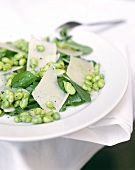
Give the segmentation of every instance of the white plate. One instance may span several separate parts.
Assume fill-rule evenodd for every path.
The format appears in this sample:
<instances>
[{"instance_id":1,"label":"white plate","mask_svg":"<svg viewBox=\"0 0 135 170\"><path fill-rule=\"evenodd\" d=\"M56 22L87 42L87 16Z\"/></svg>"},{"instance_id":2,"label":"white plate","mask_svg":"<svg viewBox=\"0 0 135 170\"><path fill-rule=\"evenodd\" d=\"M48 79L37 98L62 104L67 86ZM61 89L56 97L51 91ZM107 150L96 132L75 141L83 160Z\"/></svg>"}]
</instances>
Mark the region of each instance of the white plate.
<instances>
[{"instance_id":1,"label":"white plate","mask_svg":"<svg viewBox=\"0 0 135 170\"><path fill-rule=\"evenodd\" d=\"M104 69L105 73L106 82L105 86L96 100L89 104L85 104L81 106L73 108L69 108L65 113L62 113L62 119L48 124L35 125L19 124L15 123L11 120L6 117L0 117L0 140L15 141L31 141L47 139L54 138L72 133L86 127L102 118L110 112L118 103L122 98L127 88L128 84L128 69L126 63L123 58L120 52L104 40L98 36L88 31L83 27L79 27L71 31L75 41L82 44L92 47L94 51L93 54L98 57L99 60ZM22 38L21 36L20 34L20 38Z\"/></svg>"}]
</instances>

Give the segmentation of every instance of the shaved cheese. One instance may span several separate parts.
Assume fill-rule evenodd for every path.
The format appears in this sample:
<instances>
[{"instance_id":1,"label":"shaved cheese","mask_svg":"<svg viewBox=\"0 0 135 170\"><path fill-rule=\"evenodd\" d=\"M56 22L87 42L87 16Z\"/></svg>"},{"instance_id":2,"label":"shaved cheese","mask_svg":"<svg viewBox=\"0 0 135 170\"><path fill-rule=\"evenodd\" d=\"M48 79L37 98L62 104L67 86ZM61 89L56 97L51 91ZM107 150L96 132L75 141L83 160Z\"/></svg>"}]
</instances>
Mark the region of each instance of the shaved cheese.
<instances>
[{"instance_id":1,"label":"shaved cheese","mask_svg":"<svg viewBox=\"0 0 135 170\"><path fill-rule=\"evenodd\" d=\"M33 70L33 68L31 68L30 65L30 61L32 58L36 58L38 62L38 64L36 68L34 68L36 70L38 70L43 66L49 62L55 62L56 60L56 45L53 43L47 42L43 40L37 40L36 38L32 37L31 38L29 45L29 51L28 55L27 68L28 72L29 70ZM42 52L38 52L36 48L37 45L41 45L44 46L45 50Z\"/></svg>"},{"instance_id":2,"label":"shaved cheese","mask_svg":"<svg viewBox=\"0 0 135 170\"><path fill-rule=\"evenodd\" d=\"M79 85L82 86L84 82L85 78L85 76L93 71L94 71L94 67L92 62L88 62L85 60L73 57L71 57L69 65L67 69L67 74L71 80L75 82Z\"/></svg>"},{"instance_id":3,"label":"shaved cheese","mask_svg":"<svg viewBox=\"0 0 135 170\"><path fill-rule=\"evenodd\" d=\"M10 51L17 52L22 52L22 51L16 48L11 44L1 43L0 41L0 48L2 48L6 49Z\"/></svg>"},{"instance_id":4,"label":"shaved cheese","mask_svg":"<svg viewBox=\"0 0 135 170\"><path fill-rule=\"evenodd\" d=\"M59 48L57 50L62 53L70 56L81 56L83 53L79 51L75 51L71 49L67 48L64 49L63 47L63 49Z\"/></svg>"},{"instance_id":5,"label":"shaved cheese","mask_svg":"<svg viewBox=\"0 0 135 170\"><path fill-rule=\"evenodd\" d=\"M4 85L5 85L6 81L6 79L4 75L0 75L0 87Z\"/></svg>"},{"instance_id":6,"label":"shaved cheese","mask_svg":"<svg viewBox=\"0 0 135 170\"><path fill-rule=\"evenodd\" d=\"M10 70L4 71L0 71L0 75L2 75L7 74L20 69L24 67L22 66L13 66Z\"/></svg>"},{"instance_id":7,"label":"shaved cheese","mask_svg":"<svg viewBox=\"0 0 135 170\"><path fill-rule=\"evenodd\" d=\"M54 66L51 65L45 73L43 77L36 88L35 89L32 94L34 98L43 109L48 110L47 106L46 108L46 103L47 101L51 101L53 104L57 112L58 111L59 111L62 106L66 100L68 96L68 94L64 93L60 88L58 85L57 80L57 76L56 71L54 67Z\"/></svg>"}]
</instances>

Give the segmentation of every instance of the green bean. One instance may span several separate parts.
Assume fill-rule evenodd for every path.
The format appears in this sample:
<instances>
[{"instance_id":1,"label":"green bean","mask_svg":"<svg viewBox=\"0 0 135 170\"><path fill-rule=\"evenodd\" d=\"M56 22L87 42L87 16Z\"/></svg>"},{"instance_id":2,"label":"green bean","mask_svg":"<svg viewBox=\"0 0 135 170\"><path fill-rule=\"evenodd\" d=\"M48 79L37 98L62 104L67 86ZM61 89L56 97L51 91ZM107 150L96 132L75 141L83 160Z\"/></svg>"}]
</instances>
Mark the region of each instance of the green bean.
<instances>
[{"instance_id":1,"label":"green bean","mask_svg":"<svg viewBox=\"0 0 135 170\"><path fill-rule=\"evenodd\" d=\"M44 124L45 123L48 123L53 122L53 118L50 116L45 116L43 119Z\"/></svg>"},{"instance_id":2,"label":"green bean","mask_svg":"<svg viewBox=\"0 0 135 170\"><path fill-rule=\"evenodd\" d=\"M71 95L74 95L76 92L75 88L73 87L71 83L67 82L64 81L64 85L65 91Z\"/></svg>"},{"instance_id":3,"label":"green bean","mask_svg":"<svg viewBox=\"0 0 135 170\"><path fill-rule=\"evenodd\" d=\"M36 68L38 64L38 60L37 59L33 57L33 58L30 59L30 64L31 68Z\"/></svg>"},{"instance_id":4,"label":"green bean","mask_svg":"<svg viewBox=\"0 0 135 170\"><path fill-rule=\"evenodd\" d=\"M28 98L22 98L22 100L20 102L20 107L23 109L27 107L28 103Z\"/></svg>"},{"instance_id":5,"label":"green bean","mask_svg":"<svg viewBox=\"0 0 135 170\"><path fill-rule=\"evenodd\" d=\"M38 52L44 52L45 51L45 47L42 45L37 45L36 48Z\"/></svg>"},{"instance_id":6,"label":"green bean","mask_svg":"<svg viewBox=\"0 0 135 170\"><path fill-rule=\"evenodd\" d=\"M46 107L50 109L53 109L54 107L52 102L51 101L47 101L46 103Z\"/></svg>"},{"instance_id":7,"label":"green bean","mask_svg":"<svg viewBox=\"0 0 135 170\"><path fill-rule=\"evenodd\" d=\"M19 65L22 66L24 66L26 63L26 59L25 58L21 58L19 61Z\"/></svg>"},{"instance_id":8,"label":"green bean","mask_svg":"<svg viewBox=\"0 0 135 170\"><path fill-rule=\"evenodd\" d=\"M57 112L56 111L53 115L53 119L56 120L60 120L60 118L61 118L59 113Z\"/></svg>"}]
</instances>

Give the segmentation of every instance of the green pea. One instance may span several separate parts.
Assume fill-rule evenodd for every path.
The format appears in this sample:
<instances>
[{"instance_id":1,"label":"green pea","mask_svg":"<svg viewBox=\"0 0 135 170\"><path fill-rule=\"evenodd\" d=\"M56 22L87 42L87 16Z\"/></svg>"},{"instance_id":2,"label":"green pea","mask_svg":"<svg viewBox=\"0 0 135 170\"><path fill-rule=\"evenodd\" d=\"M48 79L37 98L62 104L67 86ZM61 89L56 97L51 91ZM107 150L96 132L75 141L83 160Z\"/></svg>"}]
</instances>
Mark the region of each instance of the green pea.
<instances>
[{"instance_id":1,"label":"green pea","mask_svg":"<svg viewBox=\"0 0 135 170\"><path fill-rule=\"evenodd\" d=\"M10 65L12 64L7 63L3 65L3 71L5 71L10 70L12 66Z\"/></svg>"},{"instance_id":2,"label":"green pea","mask_svg":"<svg viewBox=\"0 0 135 170\"><path fill-rule=\"evenodd\" d=\"M19 100L23 98L24 95L23 92L16 91L15 94L15 100Z\"/></svg>"},{"instance_id":3,"label":"green pea","mask_svg":"<svg viewBox=\"0 0 135 170\"><path fill-rule=\"evenodd\" d=\"M96 81L100 80L100 76L95 76L95 81Z\"/></svg>"},{"instance_id":4,"label":"green pea","mask_svg":"<svg viewBox=\"0 0 135 170\"><path fill-rule=\"evenodd\" d=\"M53 115L53 119L56 120L60 120L60 118L61 118L59 113L57 112L56 111Z\"/></svg>"},{"instance_id":5,"label":"green pea","mask_svg":"<svg viewBox=\"0 0 135 170\"><path fill-rule=\"evenodd\" d=\"M30 96L31 95L27 92L22 92L23 94L23 98L29 98Z\"/></svg>"},{"instance_id":6,"label":"green pea","mask_svg":"<svg viewBox=\"0 0 135 170\"><path fill-rule=\"evenodd\" d=\"M59 62L54 64L56 69L64 69L64 62L62 61Z\"/></svg>"},{"instance_id":7,"label":"green pea","mask_svg":"<svg viewBox=\"0 0 135 170\"><path fill-rule=\"evenodd\" d=\"M65 91L71 95L74 95L76 92L75 88L73 87L71 83L67 82L64 81L64 85Z\"/></svg>"},{"instance_id":8,"label":"green pea","mask_svg":"<svg viewBox=\"0 0 135 170\"><path fill-rule=\"evenodd\" d=\"M84 83L82 86L83 89L86 90L88 89L87 85Z\"/></svg>"},{"instance_id":9,"label":"green pea","mask_svg":"<svg viewBox=\"0 0 135 170\"><path fill-rule=\"evenodd\" d=\"M28 112L24 112L20 113L20 116L29 116L31 114Z\"/></svg>"},{"instance_id":10,"label":"green pea","mask_svg":"<svg viewBox=\"0 0 135 170\"><path fill-rule=\"evenodd\" d=\"M10 93L8 97L8 101L11 103L13 103L15 99L14 94L12 94Z\"/></svg>"},{"instance_id":11,"label":"green pea","mask_svg":"<svg viewBox=\"0 0 135 170\"><path fill-rule=\"evenodd\" d=\"M39 77L40 76L38 71L34 70L29 71L37 77Z\"/></svg>"},{"instance_id":12,"label":"green pea","mask_svg":"<svg viewBox=\"0 0 135 170\"><path fill-rule=\"evenodd\" d=\"M92 90L91 86L90 88L89 86L87 89L88 92L91 92Z\"/></svg>"},{"instance_id":13,"label":"green pea","mask_svg":"<svg viewBox=\"0 0 135 170\"><path fill-rule=\"evenodd\" d=\"M38 64L38 60L37 59L33 57L33 58L30 59L30 64L31 68L36 68Z\"/></svg>"},{"instance_id":14,"label":"green pea","mask_svg":"<svg viewBox=\"0 0 135 170\"><path fill-rule=\"evenodd\" d=\"M20 66L24 66L26 64L26 60L27 59L23 58L19 60L19 64Z\"/></svg>"},{"instance_id":15,"label":"green pea","mask_svg":"<svg viewBox=\"0 0 135 170\"><path fill-rule=\"evenodd\" d=\"M94 68L95 70L99 70L100 68L100 64L95 64Z\"/></svg>"},{"instance_id":16,"label":"green pea","mask_svg":"<svg viewBox=\"0 0 135 170\"><path fill-rule=\"evenodd\" d=\"M19 61L15 60L14 62L13 60L13 65L15 66L19 66Z\"/></svg>"},{"instance_id":17,"label":"green pea","mask_svg":"<svg viewBox=\"0 0 135 170\"><path fill-rule=\"evenodd\" d=\"M50 66L46 65L40 68L40 72L46 72L49 67Z\"/></svg>"},{"instance_id":18,"label":"green pea","mask_svg":"<svg viewBox=\"0 0 135 170\"><path fill-rule=\"evenodd\" d=\"M105 83L103 79L100 79L98 82L98 86L99 88L103 88L105 84Z\"/></svg>"},{"instance_id":19,"label":"green pea","mask_svg":"<svg viewBox=\"0 0 135 170\"><path fill-rule=\"evenodd\" d=\"M13 63L9 58L5 57L3 57L2 60L3 63L7 64L8 63L12 65L13 65Z\"/></svg>"},{"instance_id":20,"label":"green pea","mask_svg":"<svg viewBox=\"0 0 135 170\"><path fill-rule=\"evenodd\" d=\"M14 43L14 46L19 49L20 49L25 52L28 52L28 42L27 42L23 39L18 39L20 40L16 40Z\"/></svg>"},{"instance_id":21,"label":"green pea","mask_svg":"<svg viewBox=\"0 0 135 170\"><path fill-rule=\"evenodd\" d=\"M3 70L4 63L0 61L0 70Z\"/></svg>"},{"instance_id":22,"label":"green pea","mask_svg":"<svg viewBox=\"0 0 135 170\"><path fill-rule=\"evenodd\" d=\"M48 115L49 116L45 116L43 119L43 122L46 123L48 123L53 122L53 118L52 117Z\"/></svg>"},{"instance_id":23,"label":"green pea","mask_svg":"<svg viewBox=\"0 0 135 170\"><path fill-rule=\"evenodd\" d=\"M39 124L43 123L43 121L42 117L38 115L38 116L33 117L32 119L32 123L35 124Z\"/></svg>"},{"instance_id":24,"label":"green pea","mask_svg":"<svg viewBox=\"0 0 135 170\"><path fill-rule=\"evenodd\" d=\"M86 80L92 80L93 76L92 78L92 75L86 75L85 79L86 77Z\"/></svg>"},{"instance_id":25,"label":"green pea","mask_svg":"<svg viewBox=\"0 0 135 170\"><path fill-rule=\"evenodd\" d=\"M14 78L16 74L10 74L6 75L6 77L7 82L9 79L13 79Z\"/></svg>"},{"instance_id":26,"label":"green pea","mask_svg":"<svg viewBox=\"0 0 135 170\"><path fill-rule=\"evenodd\" d=\"M54 114L54 112L52 111L48 111L50 112L46 112L48 113L45 115L50 116L52 117Z\"/></svg>"},{"instance_id":27,"label":"green pea","mask_svg":"<svg viewBox=\"0 0 135 170\"><path fill-rule=\"evenodd\" d=\"M13 79L9 79L6 84L7 87L11 86L12 80Z\"/></svg>"},{"instance_id":28,"label":"green pea","mask_svg":"<svg viewBox=\"0 0 135 170\"><path fill-rule=\"evenodd\" d=\"M41 115L45 115L47 113L45 112L47 111L43 110L41 111Z\"/></svg>"},{"instance_id":29,"label":"green pea","mask_svg":"<svg viewBox=\"0 0 135 170\"><path fill-rule=\"evenodd\" d=\"M46 103L46 107L50 108L48 109L53 109L54 107L52 102L51 101L47 101Z\"/></svg>"},{"instance_id":30,"label":"green pea","mask_svg":"<svg viewBox=\"0 0 135 170\"><path fill-rule=\"evenodd\" d=\"M37 45L36 48L38 52L44 52L45 51L45 47L42 45Z\"/></svg>"},{"instance_id":31,"label":"green pea","mask_svg":"<svg viewBox=\"0 0 135 170\"><path fill-rule=\"evenodd\" d=\"M86 79L84 82L86 84L90 86L92 86L92 82L90 82L90 81Z\"/></svg>"},{"instance_id":32,"label":"green pea","mask_svg":"<svg viewBox=\"0 0 135 170\"><path fill-rule=\"evenodd\" d=\"M5 108L9 108L10 106L10 102L6 100L7 101L3 101L2 104L2 106Z\"/></svg>"},{"instance_id":33,"label":"green pea","mask_svg":"<svg viewBox=\"0 0 135 170\"><path fill-rule=\"evenodd\" d=\"M104 79L104 75L102 74L100 74L100 78L103 79Z\"/></svg>"},{"instance_id":34,"label":"green pea","mask_svg":"<svg viewBox=\"0 0 135 170\"><path fill-rule=\"evenodd\" d=\"M22 52L18 53L14 56L14 60L19 60L23 58L24 57L24 53L20 53Z\"/></svg>"},{"instance_id":35,"label":"green pea","mask_svg":"<svg viewBox=\"0 0 135 170\"><path fill-rule=\"evenodd\" d=\"M18 123L22 122L21 119L21 117L20 116L16 116L14 119L14 122Z\"/></svg>"},{"instance_id":36,"label":"green pea","mask_svg":"<svg viewBox=\"0 0 135 170\"><path fill-rule=\"evenodd\" d=\"M27 107L28 103L28 98L22 98L22 100L20 102L20 107L23 109Z\"/></svg>"},{"instance_id":37,"label":"green pea","mask_svg":"<svg viewBox=\"0 0 135 170\"><path fill-rule=\"evenodd\" d=\"M41 108L38 108L34 109L35 114L39 115L40 113L41 115L42 109Z\"/></svg>"},{"instance_id":38,"label":"green pea","mask_svg":"<svg viewBox=\"0 0 135 170\"><path fill-rule=\"evenodd\" d=\"M65 75L66 71L61 69L56 69L57 75L58 77L62 77L63 75L64 73Z\"/></svg>"},{"instance_id":39,"label":"green pea","mask_svg":"<svg viewBox=\"0 0 135 170\"><path fill-rule=\"evenodd\" d=\"M29 115L25 115L21 116L21 121L23 122L30 123L32 121L32 117Z\"/></svg>"},{"instance_id":40,"label":"green pea","mask_svg":"<svg viewBox=\"0 0 135 170\"><path fill-rule=\"evenodd\" d=\"M21 106L20 105L20 100L16 100L18 101L15 101L14 106L15 107Z\"/></svg>"},{"instance_id":41,"label":"green pea","mask_svg":"<svg viewBox=\"0 0 135 170\"><path fill-rule=\"evenodd\" d=\"M94 72L95 76L100 74L100 70L95 70Z\"/></svg>"},{"instance_id":42,"label":"green pea","mask_svg":"<svg viewBox=\"0 0 135 170\"><path fill-rule=\"evenodd\" d=\"M98 83L97 82L93 84L93 89L97 91L99 91Z\"/></svg>"}]
</instances>

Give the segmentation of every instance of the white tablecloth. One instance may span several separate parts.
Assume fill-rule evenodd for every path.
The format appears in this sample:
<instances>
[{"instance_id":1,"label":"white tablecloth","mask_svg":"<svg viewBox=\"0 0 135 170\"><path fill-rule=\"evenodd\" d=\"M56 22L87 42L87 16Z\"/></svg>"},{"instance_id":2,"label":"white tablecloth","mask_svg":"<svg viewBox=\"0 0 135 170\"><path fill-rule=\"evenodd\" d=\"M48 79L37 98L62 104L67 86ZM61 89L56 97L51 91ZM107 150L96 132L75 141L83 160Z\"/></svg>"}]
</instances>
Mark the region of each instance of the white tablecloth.
<instances>
[{"instance_id":1,"label":"white tablecloth","mask_svg":"<svg viewBox=\"0 0 135 170\"><path fill-rule=\"evenodd\" d=\"M123 43L126 48L127 54L128 54L131 67L133 84L135 80L135 66L134 68L135 61L134 57L135 53L135 49L133 44L135 44L135 33L134 35L135 21L134 19L135 15L135 2L131 1L113 1L115 2L107 1L96 1L84 0L83 2L80 0L71 0L67 1L57 0L51 0L47 1L41 0L9 0L0 1L0 12L1 28L15 29L13 28L21 25L25 32L28 26L32 26L32 33L37 33L37 30L39 30L41 35L50 33L56 27L60 24L70 20L81 21L84 23L106 20L121 19L126 19L126 23L107 30L101 28L90 27L90 30L96 32L109 41L114 44L119 44ZM99 149L103 147L102 145L93 143L76 140L60 138L50 140L38 142L25 143L9 142L0 141L0 170L45 170L43 169L52 170L79 170ZM135 90L133 89L134 105L135 103Z\"/></svg>"}]
</instances>

